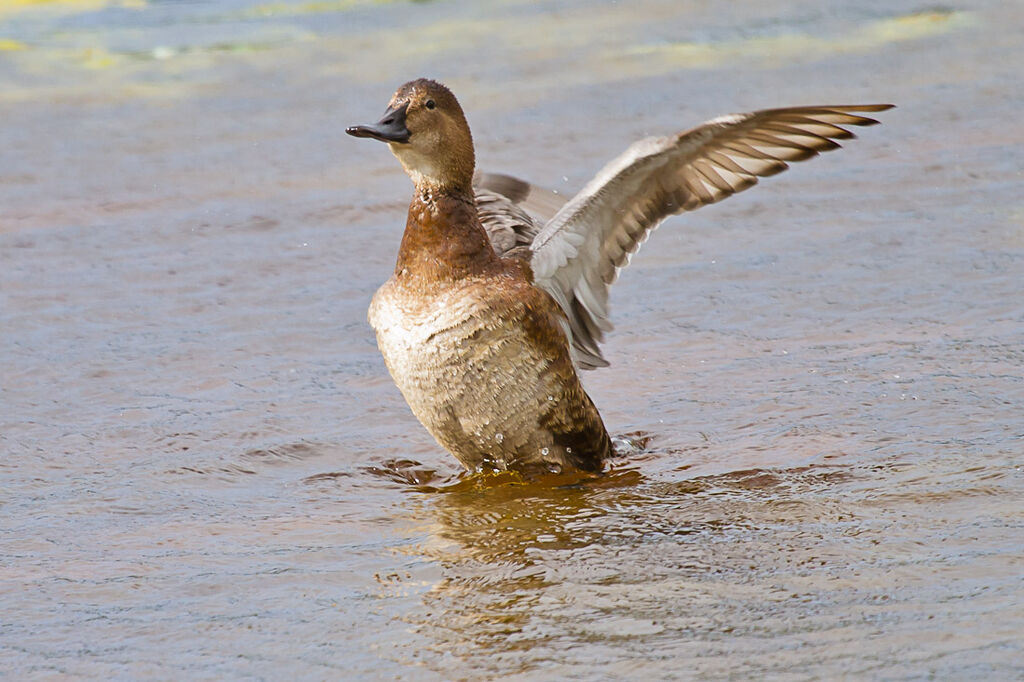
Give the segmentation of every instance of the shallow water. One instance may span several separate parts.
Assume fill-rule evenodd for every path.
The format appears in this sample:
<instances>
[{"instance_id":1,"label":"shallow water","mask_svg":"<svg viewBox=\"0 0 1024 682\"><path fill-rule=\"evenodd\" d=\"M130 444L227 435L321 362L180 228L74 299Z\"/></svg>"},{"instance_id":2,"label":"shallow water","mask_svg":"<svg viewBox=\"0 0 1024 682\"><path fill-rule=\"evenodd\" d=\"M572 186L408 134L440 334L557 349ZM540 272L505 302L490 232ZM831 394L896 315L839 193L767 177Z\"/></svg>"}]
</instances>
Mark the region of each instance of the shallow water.
<instances>
[{"instance_id":1,"label":"shallow water","mask_svg":"<svg viewBox=\"0 0 1024 682\"><path fill-rule=\"evenodd\" d=\"M1021 6L993 1L934 8L911 3L621 3L597 9L580 2L474 4L462 2L0 2L0 646L10 678L334 679L341 677L428 679L1021 678L1024 674L1024 237ZM569 193L636 137L673 132L725 112L801 103L891 101L900 105L843 150L801 165L726 203L666 222L616 285L607 369L583 377L612 432L647 434L645 450L615 463L606 477L581 484L466 479L414 420L387 375L364 316L370 295L389 275L404 220L409 183L383 146L343 136L343 126L375 119L398 84L421 74L442 78L456 89L473 125L480 163Z\"/></svg>"}]
</instances>

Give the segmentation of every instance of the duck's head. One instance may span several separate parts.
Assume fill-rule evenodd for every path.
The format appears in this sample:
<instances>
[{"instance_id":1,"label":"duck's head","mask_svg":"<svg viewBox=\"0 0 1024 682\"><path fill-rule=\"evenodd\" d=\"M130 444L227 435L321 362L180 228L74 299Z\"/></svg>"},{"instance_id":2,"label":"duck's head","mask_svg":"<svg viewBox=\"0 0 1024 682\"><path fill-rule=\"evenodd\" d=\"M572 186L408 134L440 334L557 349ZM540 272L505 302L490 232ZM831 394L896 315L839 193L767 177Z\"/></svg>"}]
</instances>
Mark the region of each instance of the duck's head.
<instances>
[{"instance_id":1,"label":"duck's head","mask_svg":"<svg viewBox=\"0 0 1024 682\"><path fill-rule=\"evenodd\" d=\"M418 189L438 191L471 191L474 166L474 152L470 130L461 107L449 89L440 83L426 79L418 79L407 83L400 87L391 99L386 112L377 124L348 127L346 132L353 136L371 138L386 142L392 152L399 160Z\"/></svg>"}]
</instances>

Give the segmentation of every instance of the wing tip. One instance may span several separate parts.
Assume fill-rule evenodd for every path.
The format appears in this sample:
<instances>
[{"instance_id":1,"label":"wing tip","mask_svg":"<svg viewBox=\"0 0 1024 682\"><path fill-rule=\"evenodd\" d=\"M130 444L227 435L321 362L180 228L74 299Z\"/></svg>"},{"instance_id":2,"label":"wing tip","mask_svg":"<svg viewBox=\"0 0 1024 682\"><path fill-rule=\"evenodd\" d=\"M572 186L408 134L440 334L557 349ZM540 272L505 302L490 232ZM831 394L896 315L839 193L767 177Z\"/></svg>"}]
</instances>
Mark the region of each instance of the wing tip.
<instances>
[{"instance_id":1,"label":"wing tip","mask_svg":"<svg viewBox=\"0 0 1024 682\"><path fill-rule=\"evenodd\" d=\"M838 109L856 111L865 111L876 112L883 111L895 108L896 105L889 103L875 103L877 104L855 105L844 105L832 107Z\"/></svg>"},{"instance_id":2,"label":"wing tip","mask_svg":"<svg viewBox=\"0 0 1024 682\"><path fill-rule=\"evenodd\" d=\"M854 112L870 112L872 113L886 111L895 108L896 105L889 103L881 104L855 105L848 105L832 107L840 113ZM858 120L846 122L847 124L867 127L880 124L880 120L865 116L856 116Z\"/></svg>"}]
</instances>

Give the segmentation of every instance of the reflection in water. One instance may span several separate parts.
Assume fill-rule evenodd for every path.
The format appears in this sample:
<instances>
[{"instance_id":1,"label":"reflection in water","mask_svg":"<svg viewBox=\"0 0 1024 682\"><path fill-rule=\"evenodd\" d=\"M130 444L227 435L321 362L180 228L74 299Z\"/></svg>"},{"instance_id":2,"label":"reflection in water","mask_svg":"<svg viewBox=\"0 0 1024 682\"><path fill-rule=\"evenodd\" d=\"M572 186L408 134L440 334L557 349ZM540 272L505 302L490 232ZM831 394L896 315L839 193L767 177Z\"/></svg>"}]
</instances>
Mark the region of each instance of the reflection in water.
<instances>
[{"instance_id":1,"label":"reflection in water","mask_svg":"<svg viewBox=\"0 0 1024 682\"><path fill-rule=\"evenodd\" d=\"M961 509L1003 492L999 487L933 498L928 488L954 472L912 472L913 467L897 466L851 470L835 466L778 471L749 471L679 482L615 481L561 488L515 485L433 494L420 502L436 520L428 542L412 550L444 565L444 578L423 597L423 606L409 619L431 638L440 662L452 654L479 675L522 673L636 675L636 657L646 655L642 674L659 678L680 674L784 674L792 668L866 674L900 649L910 671L917 657L947 656L938 642L907 646L932 630L930 603L944 602L943 617L967 624L990 607L973 599L979 586L1006 599L1017 589L1013 557L998 548L989 548L969 570L940 546L965 525L974 525L984 513L958 519ZM995 649L993 664L1009 662L1015 649L1007 634L1024 623L1019 617L971 643ZM906 492L903 503L880 502L875 487L896 484ZM930 498L935 505L931 519L906 523L907 513ZM865 650L862 641L879 640Z\"/></svg>"}]
</instances>

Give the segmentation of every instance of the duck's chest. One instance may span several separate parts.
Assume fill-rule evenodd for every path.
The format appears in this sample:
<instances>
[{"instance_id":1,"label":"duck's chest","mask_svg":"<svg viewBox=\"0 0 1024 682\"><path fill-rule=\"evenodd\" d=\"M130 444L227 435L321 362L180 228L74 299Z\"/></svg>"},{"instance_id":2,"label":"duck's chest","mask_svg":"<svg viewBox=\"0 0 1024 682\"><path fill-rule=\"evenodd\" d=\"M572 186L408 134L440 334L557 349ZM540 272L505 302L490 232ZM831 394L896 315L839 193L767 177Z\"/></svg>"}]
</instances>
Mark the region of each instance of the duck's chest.
<instances>
[{"instance_id":1,"label":"duck's chest","mask_svg":"<svg viewBox=\"0 0 1024 682\"><path fill-rule=\"evenodd\" d=\"M501 384L523 362L536 363L530 342L522 335L521 310L493 284L469 283L429 291L411 290L392 281L383 286L374 297L369 312L369 320L376 332L378 345L393 378L416 415L430 428L433 421L448 419L445 413L474 411L481 408L477 403L482 397L502 392Z\"/></svg>"},{"instance_id":2,"label":"duck's chest","mask_svg":"<svg viewBox=\"0 0 1024 682\"><path fill-rule=\"evenodd\" d=\"M466 342L480 327L485 326L488 298L485 290L478 287L456 286L432 291L414 290L389 281L378 290L372 300L368 315L369 321L376 333L379 347L392 373L396 378L426 373L431 374L450 364L459 363L467 351Z\"/></svg>"},{"instance_id":3,"label":"duck's chest","mask_svg":"<svg viewBox=\"0 0 1024 682\"><path fill-rule=\"evenodd\" d=\"M376 331L378 344L393 379L416 416L439 441L470 467L478 465L480 454L492 450L515 432L523 431L522 446L536 429L538 417L534 412L548 405L554 392L546 369L550 361L527 331L528 306L492 281L431 292L411 292L391 281L376 293L369 311L369 321ZM528 428L519 422L525 420L534 426Z\"/></svg>"}]
</instances>

